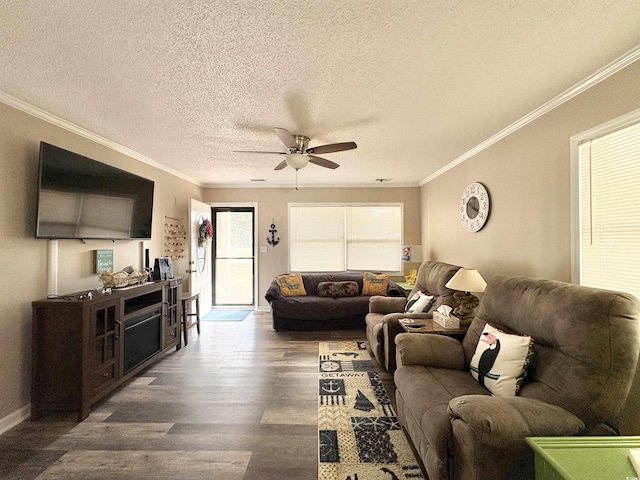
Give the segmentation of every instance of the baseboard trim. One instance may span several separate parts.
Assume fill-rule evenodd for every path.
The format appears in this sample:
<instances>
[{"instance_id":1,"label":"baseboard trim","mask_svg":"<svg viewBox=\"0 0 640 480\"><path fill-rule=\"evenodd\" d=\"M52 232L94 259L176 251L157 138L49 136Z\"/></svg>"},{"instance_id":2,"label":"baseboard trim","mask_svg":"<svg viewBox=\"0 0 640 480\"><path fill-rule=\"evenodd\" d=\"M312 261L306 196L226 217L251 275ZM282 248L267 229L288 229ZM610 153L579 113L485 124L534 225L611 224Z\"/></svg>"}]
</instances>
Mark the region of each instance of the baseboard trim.
<instances>
[{"instance_id":1,"label":"baseboard trim","mask_svg":"<svg viewBox=\"0 0 640 480\"><path fill-rule=\"evenodd\" d=\"M0 434L2 434L20 423L25 420L29 418L31 407L29 403L27 405L1 419L0 420Z\"/></svg>"}]
</instances>

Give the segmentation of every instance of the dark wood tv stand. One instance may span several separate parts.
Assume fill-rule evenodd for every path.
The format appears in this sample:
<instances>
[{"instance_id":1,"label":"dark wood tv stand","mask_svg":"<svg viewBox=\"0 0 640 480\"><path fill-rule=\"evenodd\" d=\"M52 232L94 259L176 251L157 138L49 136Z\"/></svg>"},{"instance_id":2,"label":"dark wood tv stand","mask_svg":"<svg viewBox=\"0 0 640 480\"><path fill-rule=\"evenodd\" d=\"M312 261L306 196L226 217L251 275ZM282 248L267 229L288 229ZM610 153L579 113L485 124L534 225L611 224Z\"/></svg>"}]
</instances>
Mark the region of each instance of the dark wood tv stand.
<instances>
[{"instance_id":1,"label":"dark wood tv stand","mask_svg":"<svg viewBox=\"0 0 640 480\"><path fill-rule=\"evenodd\" d=\"M31 419L36 420L49 411L76 412L78 421L82 421L89 415L90 407L118 386L155 361L172 348L181 349L180 335L182 278L177 277L169 280L151 282L113 290L111 294L95 295L91 299L79 293L62 297L43 299L32 303L32 364Z\"/></svg>"}]
</instances>

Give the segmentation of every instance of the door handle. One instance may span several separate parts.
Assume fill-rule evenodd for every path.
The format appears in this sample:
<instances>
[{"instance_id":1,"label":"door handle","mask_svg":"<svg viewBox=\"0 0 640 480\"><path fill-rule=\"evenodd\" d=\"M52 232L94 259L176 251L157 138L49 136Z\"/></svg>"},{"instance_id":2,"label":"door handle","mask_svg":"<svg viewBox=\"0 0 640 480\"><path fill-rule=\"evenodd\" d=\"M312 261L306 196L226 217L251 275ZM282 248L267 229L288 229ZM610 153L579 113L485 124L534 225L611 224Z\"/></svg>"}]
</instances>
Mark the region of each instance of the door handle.
<instances>
[{"instance_id":1,"label":"door handle","mask_svg":"<svg viewBox=\"0 0 640 480\"><path fill-rule=\"evenodd\" d=\"M197 271L195 270L191 270L187 269L186 272L187 273L197 273Z\"/></svg>"}]
</instances>

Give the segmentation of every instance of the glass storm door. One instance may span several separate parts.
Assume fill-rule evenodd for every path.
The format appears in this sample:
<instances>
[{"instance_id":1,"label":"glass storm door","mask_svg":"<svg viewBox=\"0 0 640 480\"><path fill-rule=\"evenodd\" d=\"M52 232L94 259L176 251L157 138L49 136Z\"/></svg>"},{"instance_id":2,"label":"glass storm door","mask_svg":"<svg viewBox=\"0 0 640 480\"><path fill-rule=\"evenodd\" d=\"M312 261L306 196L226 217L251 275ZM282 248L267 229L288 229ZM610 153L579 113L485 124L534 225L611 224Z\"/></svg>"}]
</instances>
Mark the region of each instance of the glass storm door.
<instances>
[{"instance_id":1,"label":"glass storm door","mask_svg":"<svg viewBox=\"0 0 640 480\"><path fill-rule=\"evenodd\" d=\"M255 273L254 256L254 207L237 207L221 208L217 207L212 209L214 216L214 288L214 306L252 306L254 302L254 277Z\"/></svg>"}]
</instances>

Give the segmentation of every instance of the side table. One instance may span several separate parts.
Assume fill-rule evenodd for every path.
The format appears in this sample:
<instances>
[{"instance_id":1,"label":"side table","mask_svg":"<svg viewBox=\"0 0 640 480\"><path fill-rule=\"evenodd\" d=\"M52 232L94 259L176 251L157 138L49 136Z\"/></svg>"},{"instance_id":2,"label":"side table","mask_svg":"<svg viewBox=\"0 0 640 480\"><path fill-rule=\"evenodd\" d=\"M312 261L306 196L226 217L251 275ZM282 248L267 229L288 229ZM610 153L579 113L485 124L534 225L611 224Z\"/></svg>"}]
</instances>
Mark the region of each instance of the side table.
<instances>
[{"instance_id":1,"label":"side table","mask_svg":"<svg viewBox=\"0 0 640 480\"><path fill-rule=\"evenodd\" d=\"M422 333L437 334L453 336L464 336L468 329L469 325L461 326L458 328L445 328L436 323L431 319L399 319L399 323L406 332L411 333Z\"/></svg>"},{"instance_id":2,"label":"side table","mask_svg":"<svg viewBox=\"0 0 640 480\"><path fill-rule=\"evenodd\" d=\"M412 285L405 282L396 282L397 285L403 290L405 297L409 297L408 296L415 286L416 285Z\"/></svg>"},{"instance_id":3,"label":"side table","mask_svg":"<svg viewBox=\"0 0 640 480\"><path fill-rule=\"evenodd\" d=\"M640 437L636 436L626 437L607 436L603 437L530 437L525 439L535 454L535 480L558 480L562 479L591 480L637 480L639 476L628 457L629 449L634 448L640 448Z\"/></svg>"}]
</instances>

